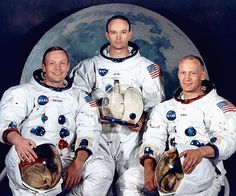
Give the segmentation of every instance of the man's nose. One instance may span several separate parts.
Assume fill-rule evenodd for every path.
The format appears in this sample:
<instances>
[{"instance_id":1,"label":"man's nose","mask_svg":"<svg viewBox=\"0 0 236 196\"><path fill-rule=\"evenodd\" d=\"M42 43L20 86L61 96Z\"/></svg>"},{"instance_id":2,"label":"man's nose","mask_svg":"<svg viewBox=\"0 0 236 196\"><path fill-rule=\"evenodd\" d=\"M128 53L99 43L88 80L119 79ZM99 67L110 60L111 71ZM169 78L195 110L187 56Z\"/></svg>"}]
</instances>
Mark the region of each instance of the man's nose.
<instances>
[{"instance_id":1,"label":"man's nose","mask_svg":"<svg viewBox=\"0 0 236 196\"><path fill-rule=\"evenodd\" d=\"M119 41L121 38L121 33L117 33L116 39L117 38Z\"/></svg>"},{"instance_id":2,"label":"man's nose","mask_svg":"<svg viewBox=\"0 0 236 196\"><path fill-rule=\"evenodd\" d=\"M190 74L188 73L185 74L185 79L188 80L190 79Z\"/></svg>"},{"instance_id":3,"label":"man's nose","mask_svg":"<svg viewBox=\"0 0 236 196\"><path fill-rule=\"evenodd\" d=\"M55 65L56 70L57 69L60 69L60 63L58 61Z\"/></svg>"}]
</instances>

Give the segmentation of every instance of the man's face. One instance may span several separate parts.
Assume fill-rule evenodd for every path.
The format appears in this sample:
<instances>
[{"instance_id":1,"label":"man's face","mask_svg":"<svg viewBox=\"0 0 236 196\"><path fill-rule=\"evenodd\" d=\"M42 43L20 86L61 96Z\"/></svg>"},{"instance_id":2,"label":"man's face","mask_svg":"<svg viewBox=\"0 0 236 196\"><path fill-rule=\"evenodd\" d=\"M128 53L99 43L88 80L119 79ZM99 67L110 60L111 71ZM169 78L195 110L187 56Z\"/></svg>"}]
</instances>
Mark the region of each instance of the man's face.
<instances>
[{"instance_id":1,"label":"man's face","mask_svg":"<svg viewBox=\"0 0 236 196\"><path fill-rule=\"evenodd\" d=\"M127 49L128 47L128 42L130 39L132 35L132 33L133 32L129 31L129 24L124 20L119 19L115 19L111 21L108 26L108 32L105 33L106 38L110 43L110 47L113 49L118 50Z\"/></svg>"},{"instance_id":2,"label":"man's face","mask_svg":"<svg viewBox=\"0 0 236 196\"><path fill-rule=\"evenodd\" d=\"M45 58L45 62L46 63L42 64L42 68L45 73L45 79L44 81L47 85L55 87L63 87L63 83L66 76L69 70L70 65L69 64L67 56L62 50L57 50L48 53Z\"/></svg>"},{"instance_id":3,"label":"man's face","mask_svg":"<svg viewBox=\"0 0 236 196\"><path fill-rule=\"evenodd\" d=\"M192 94L194 96L192 97L200 95L202 91L201 88L202 79L203 81L205 78L205 72L203 69L203 68L199 62L195 59L191 60L187 59L180 61L179 66L178 75L179 81L184 93Z\"/></svg>"}]
</instances>

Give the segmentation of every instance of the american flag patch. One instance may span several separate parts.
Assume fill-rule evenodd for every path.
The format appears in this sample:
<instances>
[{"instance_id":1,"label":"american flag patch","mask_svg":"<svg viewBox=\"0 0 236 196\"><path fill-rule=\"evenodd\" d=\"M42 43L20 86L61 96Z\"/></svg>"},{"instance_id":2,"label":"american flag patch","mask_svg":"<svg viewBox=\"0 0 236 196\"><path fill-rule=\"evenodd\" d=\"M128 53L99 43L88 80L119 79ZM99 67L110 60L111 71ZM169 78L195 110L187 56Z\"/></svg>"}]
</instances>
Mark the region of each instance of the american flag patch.
<instances>
[{"instance_id":1,"label":"american flag patch","mask_svg":"<svg viewBox=\"0 0 236 196\"><path fill-rule=\"evenodd\" d=\"M152 79L153 79L159 76L161 73L160 67L156 64L151 64L153 65L149 65L147 68L148 71Z\"/></svg>"},{"instance_id":2,"label":"american flag patch","mask_svg":"<svg viewBox=\"0 0 236 196\"><path fill-rule=\"evenodd\" d=\"M91 98L90 96L86 96L85 98L86 102L90 104L91 107L96 107L97 106L96 101Z\"/></svg>"},{"instance_id":3,"label":"american flag patch","mask_svg":"<svg viewBox=\"0 0 236 196\"><path fill-rule=\"evenodd\" d=\"M222 101L217 104L217 105L224 113L229 112L235 112L236 111L236 107L231 103L227 101Z\"/></svg>"}]
</instances>

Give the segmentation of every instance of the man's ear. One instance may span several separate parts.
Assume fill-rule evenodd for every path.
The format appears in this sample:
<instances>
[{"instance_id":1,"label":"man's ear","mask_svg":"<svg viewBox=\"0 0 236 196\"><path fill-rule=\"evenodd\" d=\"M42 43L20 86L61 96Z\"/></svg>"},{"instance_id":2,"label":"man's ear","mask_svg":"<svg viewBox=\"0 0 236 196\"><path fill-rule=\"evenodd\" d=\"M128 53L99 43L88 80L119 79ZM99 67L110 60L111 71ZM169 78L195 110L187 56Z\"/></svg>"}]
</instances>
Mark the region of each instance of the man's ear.
<instances>
[{"instance_id":1,"label":"man's ear","mask_svg":"<svg viewBox=\"0 0 236 196\"><path fill-rule=\"evenodd\" d=\"M204 70L201 75L201 79L202 81L206 79L206 72Z\"/></svg>"},{"instance_id":2,"label":"man's ear","mask_svg":"<svg viewBox=\"0 0 236 196\"><path fill-rule=\"evenodd\" d=\"M106 32L104 34L107 40L108 42L109 40L109 34L110 33Z\"/></svg>"},{"instance_id":3,"label":"man's ear","mask_svg":"<svg viewBox=\"0 0 236 196\"><path fill-rule=\"evenodd\" d=\"M41 67L44 73L45 71L46 73L46 68L45 64L42 64Z\"/></svg>"},{"instance_id":4,"label":"man's ear","mask_svg":"<svg viewBox=\"0 0 236 196\"><path fill-rule=\"evenodd\" d=\"M67 71L71 70L70 69L70 63L68 63L68 67Z\"/></svg>"}]
</instances>

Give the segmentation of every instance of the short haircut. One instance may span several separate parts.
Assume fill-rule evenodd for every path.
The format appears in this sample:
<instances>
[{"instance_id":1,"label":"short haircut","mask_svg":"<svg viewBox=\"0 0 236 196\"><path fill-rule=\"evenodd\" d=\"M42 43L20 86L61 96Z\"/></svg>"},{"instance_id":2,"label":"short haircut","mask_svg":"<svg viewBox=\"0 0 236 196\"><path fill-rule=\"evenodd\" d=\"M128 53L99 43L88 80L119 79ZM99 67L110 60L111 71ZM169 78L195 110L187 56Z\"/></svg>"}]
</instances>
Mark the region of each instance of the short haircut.
<instances>
[{"instance_id":1,"label":"short haircut","mask_svg":"<svg viewBox=\"0 0 236 196\"><path fill-rule=\"evenodd\" d=\"M45 64L45 60L46 56L49 52L60 50L64 52L66 55L69 63L69 56L67 52L61 47L57 46L53 46L49 48L44 52L42 62L42 64Z\"/></svg>"},{"instance_id":2,"label":"short haircut","mask_svg":"<svg viewBox=\"0 0 236 196\"><path fill-rule=\"evenodd\" d=\"M108 26L111 21L117 19L123 20L127 22L129 27L129 33L131 30L131 24L129 20L129 19L122 15L115 15L113 16L109 19L108 20L106 24L106 32L108 32Z\"/></svg>"},{"instance_id":3,"label":"short haircut","mask_svg":"<svg viewBox=\"0 0 236 196\"><path fill-rule=\"evenodd\" d=\"M183 61L184 60L197 60L199 62L203 69L204 67L204 63L202 59L198 56L192 55L188 55L186 56L182 58L181 58L179 62Z\"/></svg>"}]
</instances>

